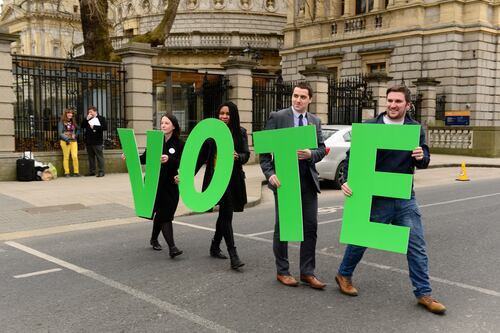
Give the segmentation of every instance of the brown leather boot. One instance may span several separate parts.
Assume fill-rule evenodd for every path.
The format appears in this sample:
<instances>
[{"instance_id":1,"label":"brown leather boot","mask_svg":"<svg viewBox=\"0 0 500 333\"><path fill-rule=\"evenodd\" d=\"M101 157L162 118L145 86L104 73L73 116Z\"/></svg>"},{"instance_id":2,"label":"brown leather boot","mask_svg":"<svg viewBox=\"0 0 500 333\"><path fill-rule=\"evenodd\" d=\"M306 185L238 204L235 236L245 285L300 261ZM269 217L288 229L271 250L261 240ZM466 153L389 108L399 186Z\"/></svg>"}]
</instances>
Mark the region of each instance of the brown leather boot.
<instances>
[{"instance_id":1,"label":"brown leather boot","mask_svg":"<svg viewBox=\"0 0 500 333\"><path fill-rule=\"evenodd\" d=\"M348 277L337 274L335 278L341 292L344 294L351 296L357 296L358 294L358 290L352 285L352 281L351 277Z\"/></svg>"},{"instance_id":2,"label":"brown leather boot","mask_svg":"<svg viewBox=\"0 0 500 333\"><path fill-rule=\"evenodd\" d=\"M419 304L423 306L429 311L436 314L444 314L446 310L446 307L438 301L431 296L428 295L417 298Z\"/></svg>"}]
</instances>

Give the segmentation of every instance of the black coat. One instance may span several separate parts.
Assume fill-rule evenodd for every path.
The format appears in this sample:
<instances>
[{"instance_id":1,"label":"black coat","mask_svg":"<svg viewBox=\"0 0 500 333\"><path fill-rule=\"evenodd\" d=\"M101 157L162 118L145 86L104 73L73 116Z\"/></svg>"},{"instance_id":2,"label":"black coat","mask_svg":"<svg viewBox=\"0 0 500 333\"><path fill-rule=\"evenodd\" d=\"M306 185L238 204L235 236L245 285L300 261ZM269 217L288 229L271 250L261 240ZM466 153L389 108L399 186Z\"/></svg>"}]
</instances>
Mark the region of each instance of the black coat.
<instances>
[{"instance_id":1,"label":"black coat","mask_svg":"<svg viewBox=\"0 0 500 333\"><path fill-rule=\"evenodd\" d=\"M95 146L103 145L103 131L107 130L107 123L105 117L100 115L96 115L100 123L100 126L95 126L91 128L86 118L83 119L81 126L81 130L84 131L85 141L86 145Z\"/></svg>"},{"instance_id":2,"label":"black coat","mask_svg":"<svg viewBox=\"0 0 500 333\"><path fill-rule=\"evenodd\" d=\"M179 199L179 189L177 184L175 184L174 177L178 174L178 170L184 144L179 138L172 136L167 142L163 142L162 154L168 155L169 159L166 163L161 164L158 184L152 218L155 212L161 220L169 221L173 220ZM146 151L140 156L141 165L146 163Z\"/></svg>"},{"instance_id":3,"label":"black coat","mask_svg":"<svg viewBox=\"0 0 500 333\"><path fill-rule=\"evenodd\" d=\"M245 129L241 127L241 134L243 139L243 143L240 151L237 151L239 158L234 161L230 181L226 190L226 195L229 191L233 206L233 211L238 212L242 212L247 201L246 187L245 182L245 174L242 166L249 160L250 154L248 144L247 133ZM209 186L214 174L214 164L216 153L216 145L214 139L210 139L205 142L202 148L198 159L197 170L204 164L206 164L206 168L202 188L203 192Z\"/></svg>"}]
</instances>

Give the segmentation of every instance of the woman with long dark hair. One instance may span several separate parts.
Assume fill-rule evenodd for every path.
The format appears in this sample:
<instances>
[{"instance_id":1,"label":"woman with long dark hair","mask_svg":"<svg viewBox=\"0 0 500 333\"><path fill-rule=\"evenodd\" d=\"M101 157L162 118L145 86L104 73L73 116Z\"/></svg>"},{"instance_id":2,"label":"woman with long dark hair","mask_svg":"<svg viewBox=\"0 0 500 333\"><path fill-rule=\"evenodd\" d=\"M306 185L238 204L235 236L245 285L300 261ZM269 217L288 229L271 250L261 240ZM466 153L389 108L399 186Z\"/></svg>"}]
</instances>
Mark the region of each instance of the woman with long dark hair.
<instances>
[{"instance_id":1,"label":"woman with long dark hair","mask_svg":"<svg viewBox=\"0 0 500 333\"><path fill-rule=\"evenodd\" d=\"M217 220L215 233L210 246L210 255L216 258L227 259L220 249L220 245L223 238L224 238L230 258L232 269L237 269L245 265L239 258L235 246L232 226L233 212L242 212L247 201L245 181L245 175L242 166L248 161L250 154L249 150L246 130L240 126L240 119L237 106L232 102L227 102L222 104L218 107L217 114L218 118L226 124L230 129L234 145L234 163L229 184L225 192L219 202L219 214ZM210 183L213 176L216 165L217 154L215 142L212 140L207 140L200 155L198 166L205 163L206 167L203 183L203 191L207 188Z\"/></svg>"},{"instance_id":2,"label":"woman with long dark hair","mask_svg":"<svg viewBox=\"0 0 500 333\"><path fill-rule=\"evenodd\" d=\"M184 253L176 247L174 240L172 223L179 199L179 189L175 179L177 175L184 143L180 138L180 127L177 118L171 114L165 114L161 116L160 127L164 134L164 138L161 159L161 165L157 190L153 211L153 228L150 243L153 249L158 251L163 249L157 239L161 231L169 248L169 254L171 259ZM146 164L146 150L140 157L141 164Z\"/></svg>"}]
</instances>

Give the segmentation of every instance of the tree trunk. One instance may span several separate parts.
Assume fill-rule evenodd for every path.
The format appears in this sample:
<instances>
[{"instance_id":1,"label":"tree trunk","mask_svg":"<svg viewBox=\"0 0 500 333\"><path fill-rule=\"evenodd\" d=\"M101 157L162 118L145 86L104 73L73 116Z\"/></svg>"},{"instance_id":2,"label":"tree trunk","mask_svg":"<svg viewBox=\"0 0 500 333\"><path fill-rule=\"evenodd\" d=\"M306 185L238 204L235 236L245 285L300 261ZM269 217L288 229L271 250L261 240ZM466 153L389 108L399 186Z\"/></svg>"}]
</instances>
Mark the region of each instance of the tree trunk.
<instances>
[{"instance_id":1,"label":"tree trunk","mask_svg":"<svg viewBox=\"0 0 500 333\"><path fill-rule=\"evenodd\" d=\"M107 0L79 0L80 4L80 10L85 52L84 58L89 59L105 61L111 60L113 50L109 33L108 21L107 17L108 9L108 4Z\"/></svg>"},{"instance_id":2,"label":"tree trunk","mask_svg":"<svg viewBox=\"0 0 500 333\"><path fill-rule=\"evenodd\" d=\"M149 43L153 47L157 46L164 45L166 39L173 25L176 15L180 0L170 0L167 7L164 12L163 18L157 27L151 31L143 35L139 35L133 38L132 41L137 42Z\"/></svg>"}]
</instances>

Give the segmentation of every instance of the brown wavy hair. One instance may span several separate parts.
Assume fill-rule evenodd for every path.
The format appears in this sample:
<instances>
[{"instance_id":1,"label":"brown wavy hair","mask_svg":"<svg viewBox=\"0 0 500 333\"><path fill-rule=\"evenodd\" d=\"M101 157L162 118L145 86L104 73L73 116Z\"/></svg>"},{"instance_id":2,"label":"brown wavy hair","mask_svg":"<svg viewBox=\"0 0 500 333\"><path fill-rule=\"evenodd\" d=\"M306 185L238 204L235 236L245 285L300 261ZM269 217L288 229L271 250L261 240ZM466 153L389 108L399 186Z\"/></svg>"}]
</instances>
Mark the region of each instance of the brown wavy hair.
<instances>
[{"instance_id":1,"label":"brown wavy hair","mask_svg":"<svg viewBox=\"0 0 500 333\"><path fill-rule=\"evenodd\" d=\"M60 121L63 123L71 122L72 124L76 126L76 121L75 116L76 118L76 112L74 109L70 108L66 108L62 113ZM73 115L74 116L70 119L67 118L67 113L72 113Z\"/></svg>"}]
</instances>

